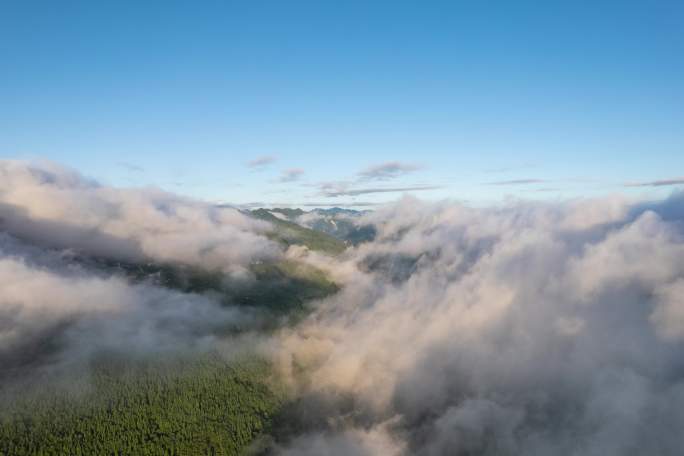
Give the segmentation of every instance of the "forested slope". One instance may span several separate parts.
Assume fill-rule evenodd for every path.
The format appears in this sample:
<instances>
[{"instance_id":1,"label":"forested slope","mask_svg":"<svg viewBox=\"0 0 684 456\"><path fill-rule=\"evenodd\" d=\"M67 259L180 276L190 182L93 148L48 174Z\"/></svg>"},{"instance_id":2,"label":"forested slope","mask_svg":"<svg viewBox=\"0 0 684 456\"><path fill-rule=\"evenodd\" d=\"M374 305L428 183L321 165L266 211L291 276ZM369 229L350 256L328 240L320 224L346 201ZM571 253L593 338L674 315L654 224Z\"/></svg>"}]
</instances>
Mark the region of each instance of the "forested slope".
<instances>
[{"instance_id":1,"label":"forested slope","mask_svg":"<svg viewBox=\"0 0 684 456\"><path fill-rule=\"evenodd\" d=\"M0 456L34 455L239 455L258 434L268 428L272 416L278 411L283 395L271 381L269 365L264 361L250 359L228 362L216 355L208 355L197 359L152 362L148 361L131 362L120 359L101 359L92 369L89 390L78 394L50 389L34 392L17 401L5 406L0 414Z\"/></svg>"}]
</instances>

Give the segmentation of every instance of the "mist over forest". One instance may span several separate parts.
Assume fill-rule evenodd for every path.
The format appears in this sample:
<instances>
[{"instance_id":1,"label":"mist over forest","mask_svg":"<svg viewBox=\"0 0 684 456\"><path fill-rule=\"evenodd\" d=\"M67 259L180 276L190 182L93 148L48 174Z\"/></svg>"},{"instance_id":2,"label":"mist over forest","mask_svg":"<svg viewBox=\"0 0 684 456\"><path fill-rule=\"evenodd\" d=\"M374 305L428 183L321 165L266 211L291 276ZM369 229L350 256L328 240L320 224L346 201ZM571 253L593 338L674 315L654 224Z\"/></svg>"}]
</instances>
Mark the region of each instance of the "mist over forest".
<instances>
[{"instance_id":1,"label":"mist over forest","mask_svg":"<svg viewBox=\"0 0 684 456\"><path fill-rule=\"evenodd\" d=\"M0 456L684 456L684 0L563 2L507 1L85 1L0 0Z\"/></svg>"},{"instance_id":2,"label":"mist over forest","mask_svg":"<svg viewBox=\"0 0 684 456\"><path fill-rule=\"evenodd\" d=\"M677 455L684 445L684 194L678 191L659 201L619 196L539 202L517 199L481 208L454 201L427 202L408 196L370 210L247 209L205 202L156 189L109 187L57 163L4 160L0 162L0 455L45 454L468 455Z\"/></svg>"}]
</instances>

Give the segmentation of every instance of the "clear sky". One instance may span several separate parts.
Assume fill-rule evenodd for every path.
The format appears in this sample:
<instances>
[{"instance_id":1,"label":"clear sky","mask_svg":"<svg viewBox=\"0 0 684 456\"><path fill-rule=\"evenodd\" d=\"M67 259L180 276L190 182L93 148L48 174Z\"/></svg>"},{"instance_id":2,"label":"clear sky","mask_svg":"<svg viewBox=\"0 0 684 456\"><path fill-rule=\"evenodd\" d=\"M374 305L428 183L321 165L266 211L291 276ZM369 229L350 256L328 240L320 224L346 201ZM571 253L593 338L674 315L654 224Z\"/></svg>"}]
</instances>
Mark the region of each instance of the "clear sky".
<instances>
[{"instance_id":1,"label":"clear sky","mask_svg":"<svg viewBox=\"0 0 684 456\"><path fill-rule=\"evenodd\" d=\"M45 158L71 166L110 185L151 185L211 200L245 203L336 205L374 203L396 199L405 192L429 199L452 198L477 202L498 201L509 196L543 199L625 192L636 195L666 195L684 181L684 1L509 1L505 2L367 1L58 1L0 0L0 156L6 158Z\"/></svg>"}]
</instances>

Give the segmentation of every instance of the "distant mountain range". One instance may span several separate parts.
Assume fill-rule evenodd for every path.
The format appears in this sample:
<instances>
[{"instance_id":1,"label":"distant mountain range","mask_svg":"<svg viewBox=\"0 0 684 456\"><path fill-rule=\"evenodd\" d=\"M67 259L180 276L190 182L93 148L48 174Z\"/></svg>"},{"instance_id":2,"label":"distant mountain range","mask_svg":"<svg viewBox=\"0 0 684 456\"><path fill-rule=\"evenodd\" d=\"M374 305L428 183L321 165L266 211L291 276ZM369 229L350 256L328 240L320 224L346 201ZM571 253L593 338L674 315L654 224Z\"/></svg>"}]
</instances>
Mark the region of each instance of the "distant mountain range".
<instances>
[{"instance_id":1,"label":"distant mountain range","mask_svg":"<svg viewBox=\"0 0 684 456\"><path fill-rule=\"evenodd\" d=\"M284 214L275 210L259 209L248 212L252 216L269 222L273 225L274 230L267 234L269 238L280 243L286 247L292 245L303 245L312 250L320 251L332 255L336 255L342 252L346 249L347 245L341 240L324 232L308 228L288 219Z\"/></svg>"},{"instance_id":2,"label":"distant mountain range","mask_svg":"<svg viewBox=\"0 0 684 456\"><path fill-rule=\"evenodd\" d=\"M314 231L342 241L346 245L355 245L373 240L376 234L375 228L371 225L362 222L362 217L371 211L361 211L335 207L327 209L319 208L307 211L301 209L283 208L261 209L251 211L252 214L282 226L286 223L296 224L298 227ZM306 239L297 239L296 243L305 244ZM301 234L305 232L294 230Z\"/></svg>"}]
</instances>

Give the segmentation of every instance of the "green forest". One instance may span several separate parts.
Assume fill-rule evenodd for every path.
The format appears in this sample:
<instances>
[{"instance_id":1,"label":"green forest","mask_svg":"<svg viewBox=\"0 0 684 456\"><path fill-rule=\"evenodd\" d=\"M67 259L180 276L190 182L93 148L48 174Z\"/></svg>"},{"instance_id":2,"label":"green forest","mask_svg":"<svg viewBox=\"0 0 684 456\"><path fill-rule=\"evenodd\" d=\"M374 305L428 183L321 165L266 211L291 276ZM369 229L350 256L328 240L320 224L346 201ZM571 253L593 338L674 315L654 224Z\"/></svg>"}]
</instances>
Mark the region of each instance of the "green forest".
<instances>
[{"instance_id":1,"label":"green forest","mask_svg":"<svg viewBox=\"0 0 684 456\"><path fill-rule=\"evenodd\" d=\"M72 365L33 371L28 364L19 366L32 374L12 378L12 369L1 372L0 393L0 456L51 455L233 455L261 452L274 426L279 426L287 396L270 363L255 353L227 356L215 352L167 353L162 357L117 351L110 353L98 353L88 361ZM258 318L250 328L229 324L212 335L225 339L249 329L269 334L285 325L295 324L311 312L310 302L336 293L339 289L324 271L303 262L285 259L249 264L249 280L232 280L223 272L175 262L125 262L109 258L77 256L71 259L78 267L109 276L121 277L132 285L153 285L184 293L209 296L220 306L242 308ZM346 244L331 237L276 219L278 223L271 236L284 246L299 243L328 254L339 254ZM39 346L35 349L47 356L58 352L58 338L49 347Z\"/></svg>"},{"instance_id":2,"label":"green forest","mask_svg":"<svg viewBox=\"0 0 684 456\"><path fill-rule=\"evenodd\" d=\"M165 361L135 361L116 359L101 359L91 367L86 391L78 394L54 390L54 387L36 391L4 405L0 417L0 456L41 455L240 455L257 435L268 429L273 417L284 401L284 393L271 378L271 368L267 362L255 358L227 361L215 353L192 359Z\"/></svg>"}]
</instances>

